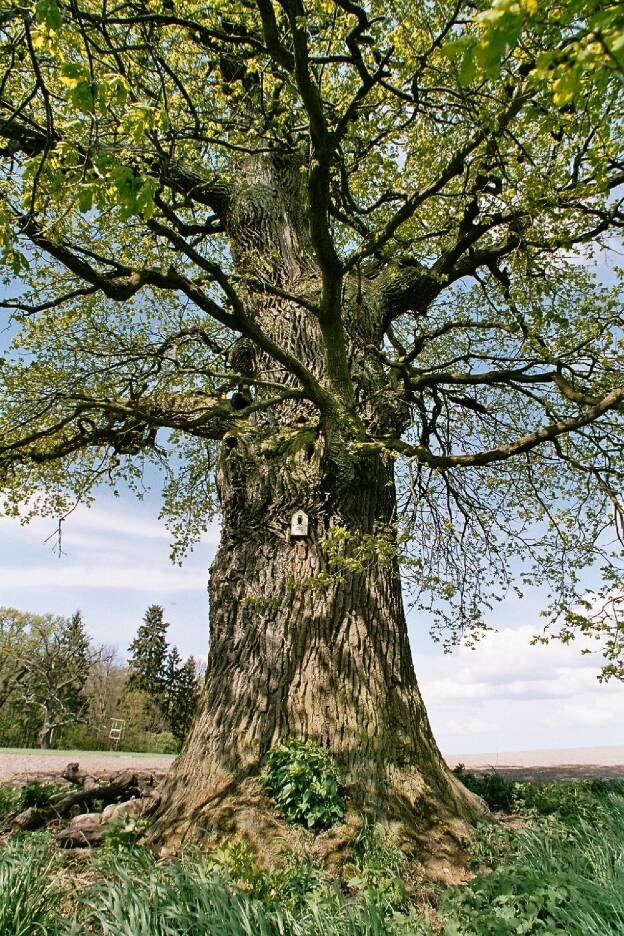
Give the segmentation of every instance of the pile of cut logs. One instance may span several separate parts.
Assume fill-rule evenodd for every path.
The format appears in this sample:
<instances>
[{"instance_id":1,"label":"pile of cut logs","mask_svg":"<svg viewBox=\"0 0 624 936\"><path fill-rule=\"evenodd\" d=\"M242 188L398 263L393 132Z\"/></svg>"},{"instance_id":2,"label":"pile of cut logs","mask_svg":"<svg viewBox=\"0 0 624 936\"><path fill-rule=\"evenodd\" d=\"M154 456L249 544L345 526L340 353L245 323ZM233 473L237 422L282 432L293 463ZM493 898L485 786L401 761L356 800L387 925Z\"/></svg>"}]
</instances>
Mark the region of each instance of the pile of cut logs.
<instances>
[{"instance_id":1,"label":"pile of cut logs","mask_svg":"<svg viewBox=\"0 0 624 936\"><path fill-rule=\"evenodd\" d=\"M71 786L51 797L45 806L27 808L10 819L10 828L14 831L35 830L51 824L62 827L55 835L59 846L67 848L94 847L100 844L110 822L125 817L145 817L154 812L160 801L160 793L154 787L153 776L143 777L129 771L123 772L105 780L101 780L81 772L78 763L69 763L62 776ZM104 807L101 812L91 812L85 811L96 803Z\"/></svg>"}]
</instances>

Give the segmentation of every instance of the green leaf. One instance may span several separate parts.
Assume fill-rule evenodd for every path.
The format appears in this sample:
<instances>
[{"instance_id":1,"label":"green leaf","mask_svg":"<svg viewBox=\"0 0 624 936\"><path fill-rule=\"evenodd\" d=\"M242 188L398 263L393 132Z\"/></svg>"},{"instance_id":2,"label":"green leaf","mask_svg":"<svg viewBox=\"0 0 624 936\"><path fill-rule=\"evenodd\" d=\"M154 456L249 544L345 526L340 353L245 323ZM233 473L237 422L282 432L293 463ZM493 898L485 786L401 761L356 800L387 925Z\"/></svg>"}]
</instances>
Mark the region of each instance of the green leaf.
<instances>
[{"instance_id":1,"label":"green leaf","mask_svg":"<svg viewBox=\"0 0 624 936\"><path fill-rule=\"evenodd\" d=\"M465 50L464 55L460 69L459 77L459 81L462 87L468 86L472 81L476 75L475 50L473 45Z\"/></svg>"},{"instance_id":2,"label":"green leaf","mask_svg":"<svg viewBox=\"0 0 624 936\"><path fill-rule=\"evenodd\" d=\"M79 193L79 208L82 213L86 213L91 210L93 203L93 188L90 186L83 186Z\"/></svg>"},{"instance_id":3,"label":"green leaf","mask_svg":"<svg viewBox=\"0 0 624 936\"><path fill-rule=\"evenodd\" d=\"M58 6L55 0L38 0L35 9L36 21L45 25L49 28L58 31L62 24L62 17Z\"/></svg>"}]
</instances>

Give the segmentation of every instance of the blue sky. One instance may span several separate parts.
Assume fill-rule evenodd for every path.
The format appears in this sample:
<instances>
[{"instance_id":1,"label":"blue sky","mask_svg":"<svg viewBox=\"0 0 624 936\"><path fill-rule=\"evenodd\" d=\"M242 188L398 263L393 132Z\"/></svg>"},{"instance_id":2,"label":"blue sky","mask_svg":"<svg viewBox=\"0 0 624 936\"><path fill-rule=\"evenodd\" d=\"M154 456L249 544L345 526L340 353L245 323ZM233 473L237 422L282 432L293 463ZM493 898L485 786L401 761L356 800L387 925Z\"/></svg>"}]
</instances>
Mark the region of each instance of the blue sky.
<instances>
[{"instance_id":1,"label":"blue sky","mask_svg":"<svg viewBox=\"0 0 624 936\"><path fill-rule=\"evenodd\" d=\"M53 519L38 519L25 528L13 519L0 519L0 603L39 613L50 612L67 615L80 607L89 631L95 641L116 646L123 655L148 604L163 604L170 627L170 638L185 655L205 656L207 649L207 571L218 540L218 526L212 526L182 567L172 565L169 558L169 538L158 516L158 497L154 494L140 502L103 491L91 509L78 508L65 523L61 558L54 550ZM426 621L411 615L409 626L417 673L435 733L444 752L451 754L493 752L538 748L624 744L624 687L619 683L597 684L598 660L580 654L578 647L530 647L530 638L539 628L540 592L534 592L521 601L509 599L498 606L490 622L501 629L473 650L461 648L451 656L443 656L427 636Z\"/></svg>"}]
</instances>

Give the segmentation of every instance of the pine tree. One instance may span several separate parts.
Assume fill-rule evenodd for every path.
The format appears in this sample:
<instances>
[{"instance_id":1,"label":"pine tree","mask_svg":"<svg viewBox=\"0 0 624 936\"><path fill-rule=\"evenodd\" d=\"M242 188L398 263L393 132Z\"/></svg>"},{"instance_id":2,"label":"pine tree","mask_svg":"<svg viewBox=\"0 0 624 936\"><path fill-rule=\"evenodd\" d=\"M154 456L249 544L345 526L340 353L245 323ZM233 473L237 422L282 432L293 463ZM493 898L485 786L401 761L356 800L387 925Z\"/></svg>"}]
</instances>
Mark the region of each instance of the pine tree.
<instances>
[{"instance_id":1,"label":"pine tree","mask_svg":"<svg viewBox=\"0 0 624 936\"><path fill-rule=\"evenodd\" d=\"M168 625L164 620L164 612L161 606L154 604L148 608L135 638L129 648L130 657L129 664L128 690L145 692L161 709L166 705L167 690L166 677L166 663L168 655L168 645L166 639Z\"/></svg>"},{"instance_id":2,"label":"pine tree","mask_svg":"<svg viewBox=\"0 0 624 936\"><path fill-rule=\"evenodd\" d=\"M176 698L178 690L178 683L183 665L183 661L180 653L177 647L173 646L170 651L166 659L165 671L166 697L163 713L171 727L173 720L173 714L176 707Z\"/></svg>"},{"instance_id":3,"label":"pine tree","mask_svg":"<svg viewBox=\"0 0 624 936\"><path fill-rule=\"evenodd\" d=\"M176 647L170 655L170 660L175 652L176 656L172 661L172 667L171 671L174 675L171 690L168 717L172 733L179 742L183 742L188 732L196 710L199 692L196 673L196 663L192 656L188 658L184 664L180 666L181 659Z\"/></svg>"}]
</instances>

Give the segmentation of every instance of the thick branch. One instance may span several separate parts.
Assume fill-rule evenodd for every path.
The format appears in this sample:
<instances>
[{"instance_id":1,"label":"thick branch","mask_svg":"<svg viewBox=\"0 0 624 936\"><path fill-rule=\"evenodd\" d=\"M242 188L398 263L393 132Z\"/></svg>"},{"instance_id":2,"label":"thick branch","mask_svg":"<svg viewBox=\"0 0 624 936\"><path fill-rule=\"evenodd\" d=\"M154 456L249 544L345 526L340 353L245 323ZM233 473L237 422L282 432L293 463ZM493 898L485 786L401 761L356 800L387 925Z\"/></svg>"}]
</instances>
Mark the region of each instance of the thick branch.
<instances>
[{"instance_id":1,"label":"thick branch","mask_svg":"<svg viewBox=\"0 0 624 936\"><path fill-rule=\"evenodd\" d=\"M561 420L522 436L516 440L492 449L471 454L436 454L425 446L411 444L398 439L366 442L358 445L359 450L368 453L372 453L393 451L406 457L414 459L432 468L447 469L484 466L503 461L528 452L563 435L570 434L594 422L609 411L619 410L624 402L624 388L617 388L607 395L597 404L588 408L577 417L566 420Z\"/></svg>"},{"instance_id":2,"label":"thick branch","mask_svg":"<svg viewBox=\"0 0 624 936\"><path fill-rule=\"evenodd\" d=\"M141 170L152 172L160 179L162 185L194 202L211 208L219 218L223 218L229 209L231 194L230 184L220 177L210 177L180 161L137 150L129 159L129 165L140 165ZM13 157L20 154L30 157L41 155L56 148L63 140L57 133L51 138L45 130L27 120L15 120L10 116L0 123L0 137L10 142L0 150L0 156ZM103 145L89 151L75 147L87 167L92 167L97 157L114 151ZM8 103L0 99L0 109L11 111Z\"/></svg>"}]
</instances>

